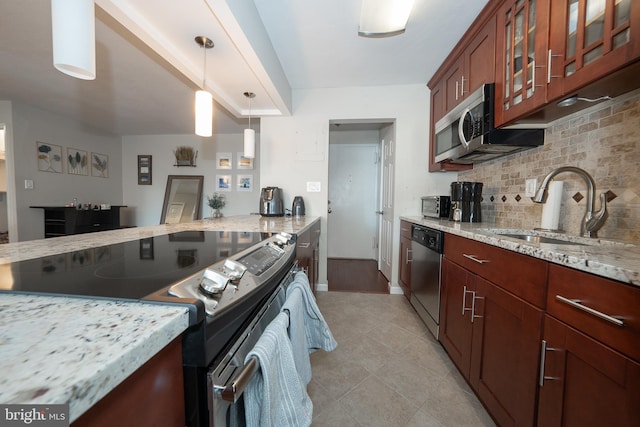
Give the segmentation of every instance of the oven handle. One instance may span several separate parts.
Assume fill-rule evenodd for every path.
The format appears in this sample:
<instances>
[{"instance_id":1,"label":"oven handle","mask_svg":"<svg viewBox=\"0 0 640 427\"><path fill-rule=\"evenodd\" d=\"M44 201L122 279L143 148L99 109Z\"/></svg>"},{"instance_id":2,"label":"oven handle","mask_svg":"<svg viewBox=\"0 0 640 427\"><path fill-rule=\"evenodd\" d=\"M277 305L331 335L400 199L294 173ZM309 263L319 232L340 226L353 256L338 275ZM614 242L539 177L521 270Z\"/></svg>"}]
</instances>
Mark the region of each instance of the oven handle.
<instances>
[{"instance_id":1,"label":"oven handle","mask_svg":"<svg viewBox=\"0 0 640 427\"><path fill-rule=\"evenodd\" d=\"M240 373L235 377L231 383L225 386L214 385L213 388L217 395L223 400L234 403L239 399L252 377L259 368L259 364L256 358L254 357L249 359L249 360L242 369Z\"/></svg>"}]
</instances>

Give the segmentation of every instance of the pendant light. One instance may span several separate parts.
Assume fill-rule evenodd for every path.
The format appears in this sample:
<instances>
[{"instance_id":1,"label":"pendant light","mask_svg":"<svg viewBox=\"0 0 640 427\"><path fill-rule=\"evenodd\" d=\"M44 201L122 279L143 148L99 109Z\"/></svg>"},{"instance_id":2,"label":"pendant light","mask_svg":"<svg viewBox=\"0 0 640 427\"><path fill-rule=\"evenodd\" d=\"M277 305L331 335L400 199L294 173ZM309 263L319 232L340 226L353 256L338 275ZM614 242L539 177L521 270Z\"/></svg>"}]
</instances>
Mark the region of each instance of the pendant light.
<instances>
[{"instance_id":1,"label":"pendant light","mask_svg":"<svg viewBox=\"0 0 640 427\"><path fill-rule=\"evenodd\" d=\"M73 77L85 80L94 80L96 76L95 45L95 15L94 0L51 0L52 36L53 58L53 64L55 68L64 73Z\"/></svg>"},{"instance_id":2,"label":"pendant light","mask_svg":"<svg viewBox=\"0 0 640 427\"><path fill-rule=\"evenodd\" d=\"M255 93L251 92L244 92L244 96L249 99L249 128L244 130L244 157L249 158L255 158L255 131L251 127L251 99L255 97Z\"/></svg>"},{"instance_id":3,"label":"pendant light","mask_svg":"<svg viewBox=\"0 0 640 427\"><path fill-rule=\"evenodd\" d=\"M214 47L214 44L212 40L204 36L197 36L194 41L203 48L204 54L203 82L202 89L197 91L195 97L195 134L199 136L208 137L212 137L213 101L212 94L205 90L206 76L206 50Z\"/></svg>"}]
</instances>

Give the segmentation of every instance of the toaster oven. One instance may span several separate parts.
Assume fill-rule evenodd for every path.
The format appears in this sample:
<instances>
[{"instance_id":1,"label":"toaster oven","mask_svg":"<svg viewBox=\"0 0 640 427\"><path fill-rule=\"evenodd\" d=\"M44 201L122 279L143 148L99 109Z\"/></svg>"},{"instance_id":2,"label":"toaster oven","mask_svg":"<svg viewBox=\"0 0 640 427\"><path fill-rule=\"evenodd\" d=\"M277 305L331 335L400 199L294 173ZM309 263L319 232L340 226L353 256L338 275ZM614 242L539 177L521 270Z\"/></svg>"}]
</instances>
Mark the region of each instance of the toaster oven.
<instances>
[{"instance_id":1,"label":"toaster oven","mask_svg":"<svg viewBox=\"0 0 640 427\"><path fill-rule=\"evenodd\" d=\"M439 218L449 218L450 202L450 196L425 196L421 198L422 207L421 208L422 216L424 217Z\"/></svg>"}]
</instances>

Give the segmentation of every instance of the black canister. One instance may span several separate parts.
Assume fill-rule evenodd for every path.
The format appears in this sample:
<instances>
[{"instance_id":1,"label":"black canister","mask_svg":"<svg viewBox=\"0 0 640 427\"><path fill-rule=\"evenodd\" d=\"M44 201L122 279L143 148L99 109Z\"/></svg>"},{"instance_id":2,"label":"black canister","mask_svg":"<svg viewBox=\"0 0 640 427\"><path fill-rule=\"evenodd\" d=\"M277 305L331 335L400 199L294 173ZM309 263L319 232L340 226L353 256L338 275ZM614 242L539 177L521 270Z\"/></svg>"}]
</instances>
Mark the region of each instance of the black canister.
<instances>
[{"instance_id":1,"label":"black canister","mask_svg":"<svg viewBox=\"0 0 640 427\"><path fill-rule=\"evenodd\" d=\"M451 185L451 206L449 220L460 222L481 222L481 211L482 189L483 184L480 182L453 182Z\"/></svg>"},{"instance_id":2,"label":"black canister","mask_svg":"<svg viewBox=\"0 0 640 427\"><path fill-rule=\"evenodd\" d=\"M295 196L293 200L292 209L292 215L295 216L304 216L305 214L305 208L304 201L302 197L303 196Z\"/></svg>"}]
</instances>

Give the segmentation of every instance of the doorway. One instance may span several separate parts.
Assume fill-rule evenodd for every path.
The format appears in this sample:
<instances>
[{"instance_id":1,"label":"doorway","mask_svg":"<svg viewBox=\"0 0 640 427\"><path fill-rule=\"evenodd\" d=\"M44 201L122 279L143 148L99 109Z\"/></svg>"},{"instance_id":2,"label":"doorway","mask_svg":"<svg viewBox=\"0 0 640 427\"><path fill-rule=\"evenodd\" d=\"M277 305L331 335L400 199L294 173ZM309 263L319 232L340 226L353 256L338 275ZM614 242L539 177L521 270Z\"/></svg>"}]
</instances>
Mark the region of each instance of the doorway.
<instances>
[{"instance_id":1,"label":"doorway","mask_svg":"<svg viewBox=\"0 0 640 427\"><path fill-rule=\"evenodd\" d=\"M8 211L7 198L7 176L6 159L5 140L6 130L4 125L0 123L0 244L9 243Z\"/></svg>"},{"instance_id":2,"label":"doorway","mask_svg":"<svg viewBox=\"0 0 640 427\"><path fill-rule=\"evenodd\" d=\"M328 281L329 291L380 292L388 293L391 274L390 246L392 242L388 233L392 231L393 212L387 206L392 198L392 182L388 160L389 140L394 133L393 119L372 121L331 121L329 136L329 161L327 235Z\"/></svg>"}]
</instances>

